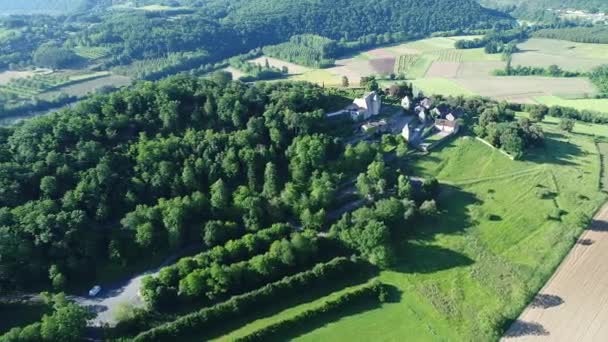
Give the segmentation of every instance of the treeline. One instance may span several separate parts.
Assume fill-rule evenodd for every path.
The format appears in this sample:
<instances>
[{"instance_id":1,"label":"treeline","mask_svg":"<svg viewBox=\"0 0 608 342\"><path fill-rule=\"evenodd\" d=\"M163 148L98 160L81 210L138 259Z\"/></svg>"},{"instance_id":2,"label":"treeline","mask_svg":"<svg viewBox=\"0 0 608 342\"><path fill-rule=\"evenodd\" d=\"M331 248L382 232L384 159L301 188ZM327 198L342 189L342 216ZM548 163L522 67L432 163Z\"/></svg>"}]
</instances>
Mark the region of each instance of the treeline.
<instances>
[{"instance_id":1,"label":"treeline","mask_svg":"<svg viewBox=\"0 0 608 342\"><path fill-rule=\"evenodd\" d=\"M562 69L556 65L552 65L546 68L542 67L537 67L523 66L519 65L514 67L511 64L510 58L507 62L507 66L503 69L499 69L492 71L493 75L498 76L534 76L557 77L564 77L568 78L573 77L578 77L585 76L585 74L580 72L567 71Z\"/></svg>"},{"instance_id":2,"label":"treeline","mask_svg":"<svg viewBox=\"0 0 608 342\"><path fill-rule=\"evenodd\" d=\"M349 259L342 257L337 257L325 263L319 263L309 270L292 275L275 282L267 284L260 288L244 294L231 297L229 300L181 317L172 322L164 324L141 333L135 337L133 341L157 341L166 339L170 337L179 338L198 334L202 331L209 331L229 320L248 314L268 305L274 304L277 298L286 298L297 295L303 291L308 291L325 286L327 282L339 281L345 277L351 277L355 274L360 272L367 266L359 259Z\"/></svg>"},{"instance_id":3,"label":"treeline","mask_svg":"<svg viewBox=\"0 0 608 342\"><path fill-rule=\"evenodd\" d=\"M534 32L532 36L538 38L544 38L564 40L583 43L608 44L608 28L604 26L592 26L590 27L582 26L580 27L574 27L555 29L544 29Z\"/></svg>"},{"instance_id":4,"label":"treeline","mask_svg":"<svg viewBox=\"0 0 608 342\"><path fill-rule=\"evenodd\" d=\"M337 56L339 49L337 42L328 38L309 34L304 35L298 35L291 37L289 41L281 44L264 47L263 51L266 55L290 61L291 62L312 67L323 68L333 66L335 61L334 58Z\"/></svg>"},{"instance_id":5,"label":"treeline","mask_svg":"<svg viewBox=\"0 0 608 342\"><path fill-rule=\"evenodd\" d=\"M509 108L515 111L534 113L538 118L542 118L546 115L559 118L571 119L584 122L603 124L608 123L608 117L603 113L586 110L580 110L573 108L558 106L553 106L549 107L545 105L519 104L509 104Z\"/></svg>"},{"instance_id":6,"label":"treeline","mask_svg":"<svg viewBox=\"0 0 608 342\"><path fill-rule=\"evenodd\" d=\"M490 31L484 35L484 37L471 40L460 40L455 42L455 48L460 49L484 48L486 53L493 54L498 53L502 53L506 55L510 55L517 52L517 43L521 42L529 38L529 33L527 28L516 28L514 29L497 29Z\"/></svg>"},{"instance_id":7,"label":"treeline","mask_svg":"<svg viewBox=\"0 0 608 342\"><path fill-rule=\"evenodd\" d=\"M208 251L193 257L182 258L174 265L162 268L157 277L148 277L143 280L141 294L149 307L161 310L174 307L180 304L179 300L189 300L184 292L180 290L181 281L195 271L207 269L214 265L228 265L245 260L248 260L258 254L269 250L274 242L289 236L292 228L284 224L276 224L271 227L254 233L247 234L237 239L228 241L225 245L217 246ZM203 297L199 296L199 301L203 301ZM184 286L188 285L184 281Z\"/></svg>"}]
</instances>

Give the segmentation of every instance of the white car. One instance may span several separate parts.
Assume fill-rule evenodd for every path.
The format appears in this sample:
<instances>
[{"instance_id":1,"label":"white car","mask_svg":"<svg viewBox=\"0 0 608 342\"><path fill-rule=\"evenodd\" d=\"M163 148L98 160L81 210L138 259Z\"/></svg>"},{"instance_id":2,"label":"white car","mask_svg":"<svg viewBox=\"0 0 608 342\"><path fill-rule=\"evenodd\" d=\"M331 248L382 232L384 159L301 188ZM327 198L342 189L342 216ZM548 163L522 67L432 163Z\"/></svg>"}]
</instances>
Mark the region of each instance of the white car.
<instances>
[{"instance_id":1,"label":"white car","mask_svg":"<svg viewBox=\"0 0 608 342\"><path fill-rule=\"evenodd\" d=\"M93 297L97 296L100 292L101 291L101 287L98 285L95 286L89 290L88 295L89 293L89 296Z\"/></svg>"}]
</instances>

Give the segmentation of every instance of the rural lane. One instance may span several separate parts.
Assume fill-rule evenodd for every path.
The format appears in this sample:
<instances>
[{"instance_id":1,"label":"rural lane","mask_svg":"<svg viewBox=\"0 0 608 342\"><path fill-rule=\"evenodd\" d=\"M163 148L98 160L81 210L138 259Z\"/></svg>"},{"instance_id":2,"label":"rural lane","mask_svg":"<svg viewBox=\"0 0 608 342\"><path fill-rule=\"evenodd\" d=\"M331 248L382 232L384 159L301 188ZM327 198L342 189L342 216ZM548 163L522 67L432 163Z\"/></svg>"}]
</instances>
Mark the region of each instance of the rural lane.
<instances>
[{"instance_id":1,"label":"rural lane","mask_svg":"<svg viewBox=\"0 0 608 342\"><path fill-rule=\"evenodd\" d=\"M590 225L564 260L552 277L520 316L507 331L502 342L545 341L575 341L579 342L608 341L608 282L608 202L598 212Z\"/></svg>"},{"instance_id":2,"label":"rural lane","mask_svg":"<svg viewBox=\"0 0 608 342\"><path fill-rule=\"evenodd\" d=\"M80 305L89 308L98 315L95 318L89 321L89 325L94 326L98 326L106 324L112 326L117 323L117 314L120 306L126 304L131 307L143 307L144 303L138 294L144 277L150 275L156 275L164 267L173 263L178 259L186 255L194 254L200 250L199 245L192 245L182 249L181 251L165 259L163 263L156 268L137 274L125 281L111 285L106 285L102 284L102 290L97 297L75 296L68 297Z\"/></svg>"}]
</instances>

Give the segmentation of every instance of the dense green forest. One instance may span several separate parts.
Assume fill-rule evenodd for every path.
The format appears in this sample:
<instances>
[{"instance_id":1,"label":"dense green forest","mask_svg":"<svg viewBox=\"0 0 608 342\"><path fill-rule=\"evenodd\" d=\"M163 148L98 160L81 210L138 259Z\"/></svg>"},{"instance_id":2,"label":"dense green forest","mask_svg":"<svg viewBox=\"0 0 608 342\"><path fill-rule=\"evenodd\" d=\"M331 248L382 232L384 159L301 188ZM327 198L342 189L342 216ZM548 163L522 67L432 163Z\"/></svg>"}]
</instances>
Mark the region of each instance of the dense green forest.
<instances>
[{"instance_id":1,"label":"dense green forest","mask_svg":"<svg viewBox=\"0 0 608 342\"><path fill-rule=\"evenodd\" d=\"M576 27L556 29L544 29L534 32L532 36L539 38L544 38L557 39L585 43L608 44L608 27L602 26L597 26L587 27L581 26L583 27Z\"/></svg>"},{"instance_id":2,"label":"dense green forest","mask_svg":"<svg viewBox=\"0 0 608 342\"><path fill-rule=\"evenodd\" d=\"M337 55L339 50L337 42L331 39L314 35L297 35L290 38L290 41L276 45L264 47L263 51L266 55L289 61L293 63L314 67L318 67L322 68L334 65L334 59Z\"/></svg>"}]
</instances>

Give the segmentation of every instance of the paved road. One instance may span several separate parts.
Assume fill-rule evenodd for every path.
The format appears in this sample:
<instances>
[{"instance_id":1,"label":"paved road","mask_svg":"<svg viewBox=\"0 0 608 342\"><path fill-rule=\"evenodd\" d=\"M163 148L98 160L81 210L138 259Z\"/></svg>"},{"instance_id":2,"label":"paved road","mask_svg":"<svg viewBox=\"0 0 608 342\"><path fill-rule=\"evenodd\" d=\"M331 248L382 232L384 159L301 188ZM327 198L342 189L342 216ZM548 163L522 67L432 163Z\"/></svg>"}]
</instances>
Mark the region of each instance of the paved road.
<instances>
[{"instance_id":1,"label":"paved road","mask_svg":"<svg viewBox=\"0 0 608 342\"><path fill-rule=\"evenodd\" d=\"M192 245L185 248L179 252L169 257L157 268L140 273L123 282L109 286L102 286L102 291L96 298L77 296L70 296L68 297L82 306L87 307L97 313L96 317L90 321L90 325L98 326L104 324L114 325L117 323L116 318L116 314L123 303L133 307L143 307L144 303L138 294L143 278L148 275L156 275L162 267L172 264L178 259L183 256L195 253L199 250L199 246Z\"/></svg>"},{"instance_id":2,"label":"paved road","mask_svg":"<svg viewBox=\"0 0 608 342\"><path fill-rule=\"evenodd\" d=\"M583 342L608 341L608 203L598 212L589 228L581 237L549 281L506 333L502 342L527 341L546 341Z\"/></svg>"}]
</instances>

